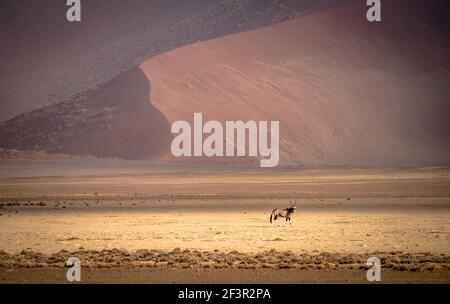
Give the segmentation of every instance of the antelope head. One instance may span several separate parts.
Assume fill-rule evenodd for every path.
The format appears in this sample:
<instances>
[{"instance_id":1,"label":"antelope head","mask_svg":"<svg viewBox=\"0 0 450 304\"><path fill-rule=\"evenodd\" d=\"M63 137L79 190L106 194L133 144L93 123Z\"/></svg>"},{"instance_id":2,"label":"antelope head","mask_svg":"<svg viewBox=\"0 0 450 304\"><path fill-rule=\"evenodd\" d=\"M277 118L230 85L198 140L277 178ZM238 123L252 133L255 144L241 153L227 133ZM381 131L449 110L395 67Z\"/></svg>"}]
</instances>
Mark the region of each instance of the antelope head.
<instances>
[{"instance_id":1,"label":"antelope head","mask_svg":"<svg viewBox=\"0 0 450 304\"><path fill-rule=\"evenodd\" d=\"M295 212L297 200L295 198L294 203L290 200L292 199L289 199L290 205L290 209L293 209Z\"/></svg>"}]
</instances>

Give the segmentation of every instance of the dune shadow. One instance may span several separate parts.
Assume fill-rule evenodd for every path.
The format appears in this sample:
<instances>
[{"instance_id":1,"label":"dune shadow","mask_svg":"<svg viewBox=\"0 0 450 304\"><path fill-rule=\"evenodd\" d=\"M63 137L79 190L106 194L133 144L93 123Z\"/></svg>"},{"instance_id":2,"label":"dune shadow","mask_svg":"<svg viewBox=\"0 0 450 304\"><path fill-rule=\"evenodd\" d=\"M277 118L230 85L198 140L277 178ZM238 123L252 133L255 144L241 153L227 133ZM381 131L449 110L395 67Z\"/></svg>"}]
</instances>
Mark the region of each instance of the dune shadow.
<instances>
[{"instance_id":1,"label":"dune shadow","mask_svg":"<svg viewBox=\"0 0 450 304\"><path fill-rule=\"evenodd\" d=\"M142 70L137 67L122 73L92 92L88 98L79 105L88 113L75 132L75 137L68 138L64 144L66 152L73 154L88 154L100 157L109 157L130 160L154 160L165 155L170 149L171 134L169 120L149 101L151 87L150 82Z\"/></svg>"}]
</instances>

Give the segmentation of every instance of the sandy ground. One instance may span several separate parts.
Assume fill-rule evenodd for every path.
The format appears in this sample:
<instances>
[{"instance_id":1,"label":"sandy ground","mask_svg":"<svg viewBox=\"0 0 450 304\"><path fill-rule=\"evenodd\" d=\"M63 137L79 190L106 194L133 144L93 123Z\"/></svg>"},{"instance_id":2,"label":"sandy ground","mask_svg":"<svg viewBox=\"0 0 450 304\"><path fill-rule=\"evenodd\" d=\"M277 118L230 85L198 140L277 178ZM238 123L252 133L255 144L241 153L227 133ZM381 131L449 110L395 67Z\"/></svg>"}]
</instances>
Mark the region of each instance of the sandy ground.
<instances>
[{"instance_id":1,"label":"sandy ground","mask_svg":"<svg viewBox=\"0 0 450 304\"><path fill-rule=\"evenodd\" d=\"M1 280L8 282L51 282L53 274L63 271L65 257L78 254L87 269L88 282L164 282L207 281L196 276L197 271L208 271L206 276L215 282L352 282L365 278L363 269L367 257L375 255L381 258L392 282L448 282L450 271L450 181L448 168L401 169L309 170L242 171L189 170L173 171L99 176L33 177L16 178L6 177L0 179L0 254ZM297 212L293 217L292 226L280 221L280 226L269 224L270 210L289 206L288 198L297 198ZM261 270L259 278L253 278L255 269ZM143 257L135 253L146 252Z\"/></svg>"},{"instance_id":2,"label":"sandy ground","mask_svg":"<svg viewBox=\"0 0 450 304\"><path fill-rule=\"evenodd\" d=\"M272 208L286 206L286 200L277 200L262 202L255 200L207 200L194 207L196 200L139 200L135 201L124 199L106 202L94 200L70 201L65 204L42 201L47 206L31 207L28 211L26 206L8 206L2 215L0 231L0 247L10 252L18 252L24 249L47 253L63 250L76 250L80 248L95 250L122 248L130 250L145 249L172 249L177 247L190 249L253 252L275 249L303 252L360 252L391 251L449 253L450 221L448 199L436 198L403 199L403 206L393 208L382 204L393 203L400 199L353 199L371 206L365 207L344 199L309 200L308 204L298 204L299 210L293 217L292 226L280 221L279 226L269 224L269 216Z\"/></svg>"},{"instance_id":3,"label":"sandy ground","mask_svg":"<svg viewBox=\"0 0 450 304\"><path fill-rule=\"evenodd\" d=\"M220 269L203 269L199 270L181 269L126 268L110 269L95 268L82 270L81 282L101 284L115 283L146 284L150 283L159 284L202 284L206 283L229 284L255 284L262 283L287 284L318 283L322 284L335 283L347 283L364 284L369 282L365 279L366 272L362 270L348 270L330 271L285 269L277 270L263 269L259 270L241 269L224 270ZM0 268L0 282L19 283L50 283L59 284L68 283L65 277L66 270L59 268L26 268L10 269ZM426 273L402 272L388 270L383 272L381 283L423 283L450 284L450 276L446 273L438 273L430 272Z\"/></svg>"}]
</instances>

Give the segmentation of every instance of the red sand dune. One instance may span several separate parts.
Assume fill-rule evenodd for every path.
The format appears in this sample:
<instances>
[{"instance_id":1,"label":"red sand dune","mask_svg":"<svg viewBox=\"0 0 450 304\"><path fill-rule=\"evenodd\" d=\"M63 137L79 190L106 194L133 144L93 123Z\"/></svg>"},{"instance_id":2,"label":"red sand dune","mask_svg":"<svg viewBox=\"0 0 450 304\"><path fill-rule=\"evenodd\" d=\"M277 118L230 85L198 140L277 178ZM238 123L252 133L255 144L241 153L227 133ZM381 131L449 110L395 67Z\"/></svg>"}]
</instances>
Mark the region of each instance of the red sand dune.
<instances>
[{"instance_id":1,"label":"red sand dune","mask_svg":"<svg viewBox=\"0 0 450 304\"><path fill-rule=\"evenodd\" d=\"M174 160L170 152L170 123L182 119L191 121L194 112L202 112L205 120L280 120L280 165L292 165L312 167L335 166L424 166L450 163L449 110L450 67L449 42L445 28L432 10L419 1L383 1L382 23L368 23L365 18L367 8L363 1L353 2L313 13L277 25L188 45L146 60L137 68L119 76L87 96L86 100L60 103L22 115L0 124L0 147L7 149L28 150L42 150L46 152L146 160ZM235 158L222 158L214 161L230 163L243 160ZM199 161L185 158L176 161Z\"/></svg>"},{"instance_id":2,"label":"red sand dune","mask_svg":"<svg viewBox=\"0 0 450 304\"><path fill-rule=\"evenodd\" d=\"M403 7L397 4L383 7L383 23L368 23L365 18L366 6L353 3L318 12L270 27L220 38L183 47L147 60L140 66L152 84L151 101L171 122L181 119L192 121L193 112L202 112L206 120L280 120L280 156L282 165L326 166L367 165L384 166L425 165L450 162L450 149L448 113L450 108L448 95L450 86L448 49L442 48L442 41L448 44L447 38L429 32L426 22L430 21L425 13L408 6Z\"/></svg>"},{"instance_id":3,"label":"red sand dune","mask_svg":"<svg viewBox=\"0 0 450 304\"><path fill-rule=\"evenodd\" d=\"M80 92L95 89L98 85L108 82L114 77L136 66L148 58L187 44L277 23L343 0L280 0L272 1L250 0L240 1L232 0L182 1L113 0L82 1L82 21L76 24L67 22L65 15L68 8L63 0L22 0L18 1L0 1L0 121L7 120L18 114L25 113L54 103L67 101Z\"/></svg>"}]
</instances>

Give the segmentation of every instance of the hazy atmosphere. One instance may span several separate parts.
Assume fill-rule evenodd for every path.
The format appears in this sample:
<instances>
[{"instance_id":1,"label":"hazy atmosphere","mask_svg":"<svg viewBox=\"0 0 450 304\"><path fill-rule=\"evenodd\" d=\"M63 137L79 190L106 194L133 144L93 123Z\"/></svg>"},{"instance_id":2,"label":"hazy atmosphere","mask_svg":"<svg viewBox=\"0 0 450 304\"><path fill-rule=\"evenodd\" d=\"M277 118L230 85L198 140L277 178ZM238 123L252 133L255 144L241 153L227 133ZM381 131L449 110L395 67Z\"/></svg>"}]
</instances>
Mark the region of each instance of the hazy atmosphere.
<instances>
[{"instance_id":1,"label":"hazy atmosphere","mask_svg":"<svg viewBox=\"0 0 450 304\"><path fill-rule=\"evenodd\" d=\"M382 1L381 21L369 21L367 1L347 0L243 0L179 1L115 0L81 1L81 21L68 22L66 1L0 1L0 265L0 283L67 283L65 263L70 256L80 259L85 283L366 283L367 259L376 256L381 262L383 283L450 283L450 98L450 29L447 19L448 1ZM261 140L266 139L276 160L271 168L263 168L260 161L268 157ZM232 129L231 140L224 128L231 122L241 122L248 129ZM176 138L189 138L175 148L190 152L181 156L174 153ZM280 128L262 129L262 122L276 122ZM204 125L197 126L193 114L201 112ZM189 126L183 134L177 125ZM254 122L254 134L249 126Z\"/></svg>"}]
</instances>

